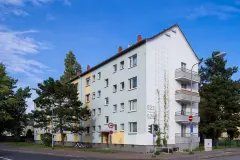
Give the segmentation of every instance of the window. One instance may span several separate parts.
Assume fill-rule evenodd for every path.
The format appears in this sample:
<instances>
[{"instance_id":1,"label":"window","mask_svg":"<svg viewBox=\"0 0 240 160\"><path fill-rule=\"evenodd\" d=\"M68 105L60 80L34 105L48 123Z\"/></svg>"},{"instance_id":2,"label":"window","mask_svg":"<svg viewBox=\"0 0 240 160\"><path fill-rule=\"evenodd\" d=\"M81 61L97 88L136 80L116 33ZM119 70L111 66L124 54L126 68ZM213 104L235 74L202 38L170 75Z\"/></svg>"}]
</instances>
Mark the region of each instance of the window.
<instances>
[{"instance_id":1,"label":"window","mask_svg":"<svg viewBox=\"0 0 240 160\"><path fill-rule=\"evenodd\" d=\"M105 116L105 124L108 124L109 122L109 117L107 116Z\"/></svg>"},{"instance_id":2,"label":"window","mask_svg":"<svg viewBox=\"0 0 240 160\"><path fill-rule=\"evenodd\" d=\"M109 82L108 79L105 79L105 87L108 87Z\"/></svg>"},{"instance_id":3,"label":"window","mask_svg":"<svg viewBox=\"0 0 240 160\"><path fill-rule=\"evenodd\" d=\"M109 98L107 98L109 97L105 98L105 105L108 105L109 103Z\"/></svg>"},{"instance_id":4,"label":"window","mask_svg":"<svg viewBox=\"0 0 240 160\"><path fill-rule=\"evenodd\" d=\"M181 69L185 71L186 69L186 63L182 62L181 62Z\"/></svg>"},{"instance_id":5,"label":"window","mask_svg":"<svg viewBox=\"0 0 240 160\"><path fill-rule=\"evenodd\" d=\"M120 85L121 88L120 89L121 91L124 90L124 82L121 82Z\"/></svg>"},{"instance_id":6,"label":"window","mask_svg":"<svg viewBox=\"0 0 240 160\"><path fill-rule=\"evenodd\" d=\"M137 88L137 77L132 77L134 78L129 79L129 89L133 89Z\"/></svg>"},{"instance_id":7,"label":"window","mask_svg":"<svg viewBox=\"0 0 240 160\"><path fill-rule=\"evenodd\" d=\"M117 124L114 124L114 130L117 131Z\"/></svg>"},{"instance_id":8,"label":"window","mask_svg":"<svg viewBox=\"0 0 240 160\"><path fill-rule=\"evenodd\" d=\"M102 79L101 78L101 72L99 72L98 75L98 80Z\"/></svg>"},{"instance_id":9,"label":"window","mask_svg":"<svg viewBox=\"0 0 240 160\"><path fill-rule=\"evenodd\" d=\"M131 68L137 66L137 54L134 55L130 57L129 58L129 68Z\"/></svg>"},{"instance_id":10,"label":"window","mask_svg":"<svg viewBox=\"0 0 240 160\"><path fill-rule=\"evenodd\" d=\"M92 82L95 82L95 75L93 75L92 78Z\"/></svg>"},{"instance_id":11,"label":"window","mask_svg":"<svg viewBox=\"0 0 240 160\"><path fill-rule=\"evenodd\" d=\"M98 113L100 116L101 112L101 108L98 108Z\"/></svg>"},{"instance_id":12,"label":"window","mask_svg":"<svg viewBox=\"0 0 240 160\"><path fill-rule=\"evenodd\" d=\"M137 109L137 100L136 99L134 100L130 100L129 103L129 107L130 111L136 111Z\"/></svg>"},{"instance_id":13,"label":"window","mask_svg":"<svg viewBox=\"0 0 240 160\"><path fill-rule=\"evenodd\" d=\"M117 64L116 64L114 65L113 66L113 73L117 72Z\"/></svg>"},{"instance_id":14,"label":"window","mask_svg":"<svg viewBox=\"0 0 240 160\"><path fill-rule=\"evenodd\" d=\"M93 126L93 132L95 132L95 126Z\"/></svg>"},{"instance_id":15,"label":"window","mask_svg":"<svg viewBox=\"0 0 240 160\"><path fill-rule=\"evenodd\" d=\"M121 61L120 64L120 70L124 69L124 61Z\"/></svg>"},{"instance_id":16,"label":"window","mask_svg":"<svg viewBox=\"0 0 240 160\"><path fill-rule=\"evenodd\" d=\"M90 132L90 127L86 127L86 131L88 135Z\"/></svg>"},{"instance_id":17,"label":"window","mask_svg":"<svg viewBox=\"0 0 240 160\"><path fill-rule=\"evenodd\" d=\"M124 131L124 124L120 124L120 131Z\"/></svg>"},{"instance_id":18,"label":"window","mask_svg":"<svg viewBox=\"0 0 240 160\"><path fill-rule=\"evenodd\" d=\"M113 105L113 111L114 113L117 112L117 105L115 105L117 104Z\"/></svg>"},{"instance_id":19,"label":"window","mask_svg":"<svg viewBox=\"0 0 240 160\"><path fill-rule=\"evenodd\" d=\"M98 94L98 98L102 97L101 96L101 91L99 89Z\"/></svg>"},{"instance_id":20,"label":"window","mask_svg":"<svg viewBox=\"0 0 240 160\"><path fill-rule=\"evenodd\" d=\"M86 79L86 86L90 86L90 77L89 77L87 78Z\"/></svg>"},{"instance_id":21,"label":"window","mask_svg":"<svg viewBox=\"0 0 240 160\"><path fill-rule=\"evenodd\" d=\"M117 91L117 85L113 85L113 93L116 93Z\"/></svg>"},{"instance_id":22,"label":"window","mask_svg":"<svg viewBox=\"0 0 240 160\"><path fill-rule=\"evenodd\" d=\"M119 104L121 105L121 111L124 111L124 103Z\"/></svg>"},{"instance_id":23,"label":"window","mask_svg":"<svg viewBox=\"0 0 240 160\"><path fill-rule=\"evenodd\" d=\"M98 131L101 132L101 126L99 124L98 129Z\"/></svg>"},{"instance_id":24,"label":"window","mask_svg":"<svg viewBox=\"0 0 240 160\"><path fill-rule=\"evenodd\" d=\"M87 94L86 97L86 101L87 103L90 102L90 94Z\"/></svg>"},{"instance_id":25,"label":"window","mask_svg":"<svg viewBox=\"0 0 240 160\"><path fill-rule=\"evenodd\" d=\"M92 99L95 99L95 92L93 92L92 95Z\"/></svg>"},{"instance_id":26,"label":"window","mask_svg":"<svg viewBox=\"0 0 240 160\"><path fill-rule=\"evenodd\" d=\"M129 132L132 133L137 133L137 122L130 122L129 125Z\"/></svg>"},{"instance_id":27,"label":"window","mask_svg":"<svg viewBox=\"0 0 240 160\"><path fill-rule=\"evenodd\" d=\"M187 89L187 84L182 83L181 86L182 89Z\"/></svg>"},{"instance_id":28,"label":"window","mask_svg":"<svg viewBox=\"0 0 240 160\"><path fill-rule=\"evenodd\" d=\"M94 116L96 112L94 108L92 111L92 115Z\"/></svg>"}]
</instances>

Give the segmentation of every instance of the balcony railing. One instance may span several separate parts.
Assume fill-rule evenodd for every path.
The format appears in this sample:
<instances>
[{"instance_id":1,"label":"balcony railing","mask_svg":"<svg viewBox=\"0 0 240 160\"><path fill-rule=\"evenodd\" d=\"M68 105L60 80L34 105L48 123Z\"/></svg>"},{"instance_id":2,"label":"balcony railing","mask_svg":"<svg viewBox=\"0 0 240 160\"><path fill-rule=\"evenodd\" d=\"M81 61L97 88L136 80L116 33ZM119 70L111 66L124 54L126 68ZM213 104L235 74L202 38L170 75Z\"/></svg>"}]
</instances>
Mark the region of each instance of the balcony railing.
<instances>
[{"instance_id":1,"label":"balcony railing","mask_svg":"<svg viewBox=\"0 0 240 160\"><path fill-rule=\"evenodd\" d=\"M188 143L192 141L193 142L199 143L200 142L200 138L198 133L193 133L192 135L189 133L176 133L175 136L175 142L178 143Z\"/></svg>"},{"instance_id":2,"label":"balcony railing","mask_svg":"<svg viewBox=\"0 0 240 160\"><path fill-rule=\"evenodd\" d=\"M184 68L178 68L180 69L176 69L175 74L175 79L181 81L190 83L191 81L191 70ZM200 77L198 73L193 71L192 72L192 79L193 83L199 83L200 81Z\"/></svg>"},{"instance_id":3,"label":"balcony railing","mask_svg":"<svg viewBox=\"0 0 240 160\"><path fill-rule=\"evenodd\" d=\"M188 118L191 114L190 112L178 111L180 112L176 112L175 115L175 121L181 123L189 123L189 119ZM197 113L192 113L193 118L192 122L194 123L198 123L200 122L200 118Z\"/></svg>"},{"instance_id":4,"label":"balcony railing","mask_svg":"<svg viewBox=\"0 0 240 160\"><path fill-rule=\"evenodd\" d=\"M181 90L177 90L175 93L175 98L177 101L190 102L191 102L191 100L196 103L199 103L200 101L200 97L198 92L192 92L188 90L182 89ZM191 98L192 95L192 100Z\"/></svg>"}]
</instances>

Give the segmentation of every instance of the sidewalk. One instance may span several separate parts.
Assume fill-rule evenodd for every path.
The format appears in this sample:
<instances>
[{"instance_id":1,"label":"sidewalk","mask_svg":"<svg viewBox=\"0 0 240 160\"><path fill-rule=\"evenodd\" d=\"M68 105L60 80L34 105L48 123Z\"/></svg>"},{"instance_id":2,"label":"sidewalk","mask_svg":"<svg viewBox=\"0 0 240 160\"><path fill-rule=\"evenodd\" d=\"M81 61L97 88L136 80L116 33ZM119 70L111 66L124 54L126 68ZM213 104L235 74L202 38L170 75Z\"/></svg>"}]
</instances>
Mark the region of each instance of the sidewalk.
<instances>
[{"instance_id":1,"label":"sidewalk","mask_svg":"<svg viewBox=\"0 0 240 160\"><path fill-rule=\"evenodd\" d=\"M195 152L194 155L189 155L186 153L164 154L154 157L153 158L151 154L144 154L128 152L107 153L87 152L83 152L79 150L59 149L55 150L42 148L29 148L21 147L9 146L5 144L0 144L0 150L9 151L19 152L30 153L35 154L33 153L52 155L62 156L73 157L89 158L110 159L151 159L172 160L190 160L203 159L207 159L215 157L223 157L231 155L232 156L236 155L240 155L240 148L230 149L221 150L217 150L209 152Z\"/></svg>"}]
</instances>

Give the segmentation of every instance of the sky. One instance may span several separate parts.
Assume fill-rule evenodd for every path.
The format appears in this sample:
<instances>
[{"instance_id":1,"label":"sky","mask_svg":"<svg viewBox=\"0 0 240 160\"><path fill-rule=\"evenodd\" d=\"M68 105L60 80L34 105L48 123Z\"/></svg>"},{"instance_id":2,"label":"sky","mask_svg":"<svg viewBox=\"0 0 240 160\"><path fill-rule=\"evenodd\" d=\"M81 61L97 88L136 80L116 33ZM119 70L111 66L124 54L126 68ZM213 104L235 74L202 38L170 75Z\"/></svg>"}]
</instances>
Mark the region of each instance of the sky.
<instances>
[{"instance_id":1,"label":"sky","mask_svg":"<svg viewBox=\"0 0 240 160\"><path fill-rule=\"evenodd\" d=\"M113 55L116 54L119 46L126 48L128 44L132 44L136 43L137 35L141 34L143 38L150 37L175 24L179 24L199 58L206 58L211 56L212 51L219 51L228 53L225 58L228 62L228 66L240 66L240 54L239 50L240 38L240 0L170 0L122 0L0 0L0 62L5 64L10 75L18 80L18 87L24 87L29 86L34 89L38 84L49 77L57 79L63 74L64 68L64 59L69 50L73 51L84 71L88 65L93 66ZM31 98L27 100L28 106L28 112L33 109L33 100L37 95L33 92ZM233 78L240 79L240 71Z\"/></svg>"}]
</instances>

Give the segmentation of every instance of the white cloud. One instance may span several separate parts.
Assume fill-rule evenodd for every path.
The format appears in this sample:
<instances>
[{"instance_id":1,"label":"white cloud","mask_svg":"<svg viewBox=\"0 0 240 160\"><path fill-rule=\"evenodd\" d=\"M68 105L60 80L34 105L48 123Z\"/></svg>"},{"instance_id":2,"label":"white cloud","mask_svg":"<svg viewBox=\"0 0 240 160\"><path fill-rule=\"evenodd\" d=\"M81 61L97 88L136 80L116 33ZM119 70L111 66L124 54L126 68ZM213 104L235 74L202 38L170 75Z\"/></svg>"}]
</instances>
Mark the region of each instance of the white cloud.
<instances>
[{"instance_id":1,"label":"white cloud","mask_svg":"<svg viewBox=\"0 0 240 160\"><path fill-rule=\"evenodd\" d=\"M227 19L233 16L240 14L240 9L236 7L232 6L224 5L206 4L193 9L194 10L190 10L190 14L186 17L190 19L196 19L202 17L212 16L216 17L220 19Z\"/></svg>"},{"instance_id":2,"label":"white cloud","mask_svg":"<svg viewBox=\"0 0 240 160\"><path fill-rule=\"evenodd\" d=\"M71 2L68 0L63 0L64 4L70 6L71 6Z\"/></svg>"},{"instance_id":3,"label":"white cloud","mask_svg":"<svg viewBox=\"0 0 240 160\"><path fill-rule=\"evenodd\" d=\"M48 14L47 13L46 18L48 21L52 21L56 19L56 17L51 14Z\"/></svg>"},{"instance_id":4,"label":"white cloud","mask_svg":"<svg viewBox=\"0 0 240 160\"><path fill-rule=\"evenodd\" d=\"M24 31L20 32L12 31L8 29L0 27L0 63L4 63L6 66L8 71L14 74L15 73L21 73L19 74L25 75L26 78L30 79L36 83L42 81L42 80L39 75L39 74L44 73L44 71L50 69L46 65L36 60L27 58L26 56L33 54L38 54L40 50L47 49L47 45L32 38L30 34L37 32L33 30Z\"/></svg>"}]
</instances>

